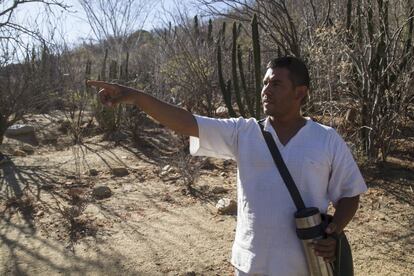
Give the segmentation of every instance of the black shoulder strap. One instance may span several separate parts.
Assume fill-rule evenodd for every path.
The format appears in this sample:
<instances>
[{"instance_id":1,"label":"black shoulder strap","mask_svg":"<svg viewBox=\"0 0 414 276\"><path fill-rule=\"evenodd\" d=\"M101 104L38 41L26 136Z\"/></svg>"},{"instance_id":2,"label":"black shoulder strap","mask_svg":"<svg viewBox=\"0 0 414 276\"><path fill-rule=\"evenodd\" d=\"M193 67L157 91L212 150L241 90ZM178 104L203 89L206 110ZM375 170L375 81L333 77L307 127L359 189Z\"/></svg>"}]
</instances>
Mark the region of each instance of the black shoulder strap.
<instances>
[{"instance_id":1,"label":"black shoulder strap","mask_svg":"<svg viewBox=\"0 0 414 276\"><path fill-rule=\"evenodd\" d=\"M286 165L270 132L264 131L264 120L260 120L258 123L271 154L276 165L294 202L298 210L304 209L305 205L295 183Z\"/></svg>"}]
</instances>

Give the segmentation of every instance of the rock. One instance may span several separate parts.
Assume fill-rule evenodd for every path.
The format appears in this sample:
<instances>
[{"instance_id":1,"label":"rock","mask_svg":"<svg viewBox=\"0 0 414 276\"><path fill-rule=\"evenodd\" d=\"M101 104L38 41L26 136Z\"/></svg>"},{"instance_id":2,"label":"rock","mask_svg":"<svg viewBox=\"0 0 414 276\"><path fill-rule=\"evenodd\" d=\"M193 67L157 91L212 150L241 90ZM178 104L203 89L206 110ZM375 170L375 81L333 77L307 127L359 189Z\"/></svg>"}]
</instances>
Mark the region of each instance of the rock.
<instances>
[{"instance_id":1,"label":"rock","mask_svg":"<svg viewBox=\"0 0 414 276\"><path fill-rule=\"evenodd\" d=\"M211 192L215 194L227 193L228 191L229 190L223 187L214 187Z\"/></svg>"},{"instance_id":2,"label":"rock","mask_svg":"<svg viewBox=\"0 0 414 276\"><path fill-rule=\"evenodd\" d=\"M90 217L97 219L105 219L105 217L100 208L96 205L92 204L88 204L85 209L84 212L84 214Z\"/></svg>"},{"instance_id":3,"label":"rock","mask_svg":"<svg viewBox=\"0 0 414 276\"><path fill-rule=\"evenodd\" d=\"M79 199L84 195L86 191L84 189L80 188L70 188L67 192L67 194L71 197L75 199Z\"/></svg>"},{"instance_id":4,"label":"rock","mask_svg":"<svg viewBox=\"0 0 414 276\"><path fill-rule=\"evenodd\" d=\"M11 136L17 136L21 135L34 134L35 130L33 126L21 124L16 124L11 126L6 130L5 134L6 136L10 135Z\"/></svg>"},{"instance_id":5,"label":"rock","mask_svg":"<svg viewBox=\"0 0 414 276\"><path fill-rule=\"evenodd\" d=\"M162 170L163 171L164 171L168 172L172 170L172 169L171 165L167 165L163 167Z\"/></svg>"},{"instance_id":6,"label":"rock","mask_svg":"<svg viewBox=\"0 0 414 276\"><path fill-rule=\"evenodd\" d=\"M168 171L163 171L159 174L161 178L162 177L163 177L167 175L168 173Z\"/></svg>"},{"instance_id":7,"label":"rock","mask_svg":"<svg viewBox=\"0 0 414 276\"><path fill-rule=\"evenodd\" d=\"M129 174L128 170L124 167L115 167L117 168L112 168L112 174L117 177L121 177L125 176Z\"/></svg>"},{"instance_id":8,"label":"rock","mask_svg":"<svg viewBox=\"0 0 414 276\"><path fill-rule=\"evenodd\" d=\"M21 149L28 154L33 154L35 150L33 149L35 148L27 144L26 144L22 146Z\"/></svg>"},{"instance_id":9,"label":"rock","mask_svg":"<svg viewBox=\"0 0 414 276\"><path fill-rule=\"evenodd\" d=\"M110 188L105 186L97 186L99 187L95 187L92 192L93 197L97 199L103 199L108 198L112 196L112 192Z\"/></svg>"},{"instance_id":10,"label":"rock","mask_svg":"<svg viewBox=\"0 0 414 276\"><path fill-rule=\"evenodd\" d=\"M190 271L186 271L184 274L184 276L196 276L196 275L195 271L189 270Z\"/></svg>"},{"instance_id":11,"label":"rock","mask_svg":"<svg viewBox=\"0 0 414 276\"><path fill-rule=\"evenodd\" d=\"M89 175L92 176L97 176L99 172L97 171L99 170L94 169L90 169L89 171Z\"/></svg>"},{"instance_id":12,"label":"rock","mask_svg":"<svg viewBox=\"0 0 414 276\"><path fill-rule=\"evenodd\" d=\"M218 117L227 118L228 116L228 109L225 107L223 106L221 106L217 108L216 111L216 116Z\"/></svg>"},{"instance_id":13,"label":"rock","mask_svg":"<svg viewBox=\"0 0 414 276\"><path fill-rule=\"evenodd\" d=\"M233 215L237 213L237 204L234 200L227 198L221 198L216 205L217 211L220 214L229 215Z\"/></svg>"},{"instance_id":14,"label":"rock","mask_svg":"<svg viewBox=\"0 0 414 276\"><path fill-rule=\"evenodd\" d=\"M163 167L160 173L161 178L162 177L167 175L169 173L174 171L172 170L174 170L172 166L168 165L167 165Z\"/></svg>"},{"instance_id":15,"label":"rock","mask_svg":"<svg viewBox=\"0 0 414 276\"><path fill-rule=\"evenodd\" d=\"M36 215L38 217L42 217L44 214L45 213L41 210L37 212Z\"/></svg>"},{"instance_id":16,"label":"rock","mask_svg":"<svg viewBox=\"0 0 414 276\"><path fill-rule=\"evenodd\" d=\"M13 155L16 156L25 157L27 155L24 151L17 149L15 151L14 149Z\"/></svg>"}]
</instances>

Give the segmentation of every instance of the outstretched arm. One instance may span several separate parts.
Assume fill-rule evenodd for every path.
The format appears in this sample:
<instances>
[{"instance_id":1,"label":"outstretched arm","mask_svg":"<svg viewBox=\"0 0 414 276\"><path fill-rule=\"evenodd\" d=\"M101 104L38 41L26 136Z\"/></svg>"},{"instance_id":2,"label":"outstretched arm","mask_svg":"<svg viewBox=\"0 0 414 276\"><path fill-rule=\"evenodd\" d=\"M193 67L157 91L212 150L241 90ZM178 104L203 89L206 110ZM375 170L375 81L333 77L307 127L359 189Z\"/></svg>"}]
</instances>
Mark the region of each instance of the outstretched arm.
<instances>
[{"instance_id":1,"label":"outstretched arm","mask_svg":"<svg viewBox=\"0 0 414 276\"><path fill-rule=\"evenodd\" d=\"M122 103L135 105L162 124L171 129L181 134L191 136L198 137L198 127L195 117L189 112L176 106L169 104L143 92L132 88L116 84L99 81L88 80L87 84L101 89L98 94L101 101L106 106L111 107L117 104Z\"/></svg>"}]
</instances>

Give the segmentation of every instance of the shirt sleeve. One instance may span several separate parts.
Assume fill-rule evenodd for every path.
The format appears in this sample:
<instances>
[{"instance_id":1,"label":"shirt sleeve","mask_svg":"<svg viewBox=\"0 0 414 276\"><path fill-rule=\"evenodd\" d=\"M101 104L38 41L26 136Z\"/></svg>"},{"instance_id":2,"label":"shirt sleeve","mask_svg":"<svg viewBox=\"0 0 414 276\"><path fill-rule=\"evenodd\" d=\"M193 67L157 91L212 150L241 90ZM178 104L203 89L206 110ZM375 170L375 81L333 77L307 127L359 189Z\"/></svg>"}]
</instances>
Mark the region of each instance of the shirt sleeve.
<instances>
[{"instance_id":1,"label":"shirt sleeve","mask_svg":"<svg viewBox=\"0 0 414 276\"><path fill-rule=\"evenodd\" d=\"M335 130L333 132L330 140L330 145L332 157L331 171L328 186L328 196L335 206L341 198L348 197L354 197L368 190L365 182L348 146Z\"/></svg>"},{"instance_id":2,"label":"shirt sleeve","mask_svg":"<svg viewBox=\"0 0 414 276\"><path fill-rule=\"evenodd\" d=\"M199 138L195 137L190 137L190 153L195 156L203 156L227 159L236 159L237 139L237 124L239 120L235 118L227 119L217 119L194 115L198 125L199 133Z\"/></svg>"}]
</instances>

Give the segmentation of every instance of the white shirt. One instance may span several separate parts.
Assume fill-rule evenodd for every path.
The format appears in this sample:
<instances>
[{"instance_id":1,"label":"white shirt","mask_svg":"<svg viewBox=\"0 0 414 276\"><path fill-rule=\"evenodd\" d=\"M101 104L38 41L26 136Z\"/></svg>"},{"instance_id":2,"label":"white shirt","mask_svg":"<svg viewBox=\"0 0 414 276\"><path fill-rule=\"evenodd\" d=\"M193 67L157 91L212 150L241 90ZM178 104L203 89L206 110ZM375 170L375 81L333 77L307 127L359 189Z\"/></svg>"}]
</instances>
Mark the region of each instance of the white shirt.
<instances>
[{"instance_id":1,"label":"white shirt","mask_svg":"<svg viewBox=\"0 0 414 276\"><path fill-rule=\"evenodd\" d=\"M195 116L199 130L199 138L190 137L190 153L194 155L232 159L236 160L238 166L237 177L238 214L235 240L232 249L232 264L238 269L246 273L253 273L282 276L308 275L305 257L300 240L296 236L294 220L295 206L274 162L256 120L243 118L217 119ZM352 197L364 192L367 188L358 168L347 145L334 129L314 122L307 117L307 122L285 146L282 145L268 118L265 122L265 129L271 133L307 207L318 207L321 212L326 212L330 201L334 203L344 197Z\"/></svg>"}]
</instances>

